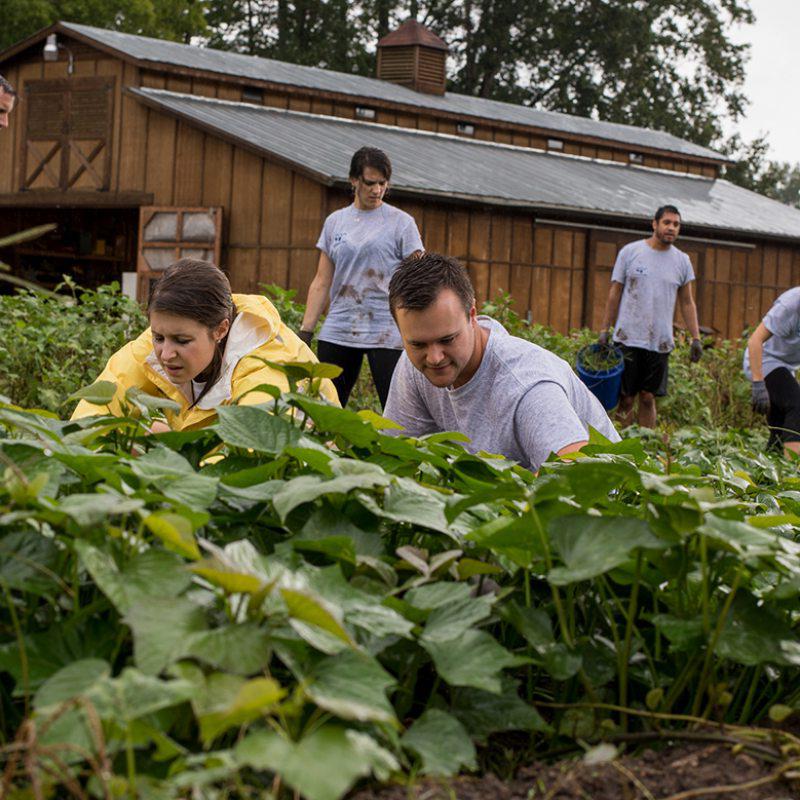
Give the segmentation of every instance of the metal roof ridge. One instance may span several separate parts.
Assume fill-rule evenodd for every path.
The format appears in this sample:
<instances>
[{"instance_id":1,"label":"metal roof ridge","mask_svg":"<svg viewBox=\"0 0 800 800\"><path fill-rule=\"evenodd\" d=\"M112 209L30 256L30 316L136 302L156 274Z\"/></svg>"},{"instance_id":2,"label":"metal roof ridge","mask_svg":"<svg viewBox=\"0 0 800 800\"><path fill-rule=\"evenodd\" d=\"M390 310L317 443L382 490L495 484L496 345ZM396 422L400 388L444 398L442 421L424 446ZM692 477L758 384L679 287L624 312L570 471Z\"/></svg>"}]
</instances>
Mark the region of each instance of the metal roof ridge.
<instances>
[{"instance_id":1,"label":"metal roof ridge","mask_svg":"<svg viewBox=\"0 0 800 800\"><path fill-rule=\"evenodd\" d=\"M624 169L640 170L649 174L658 173L673 177L686 178L712 183L718 179L690 173L683 173L658 167L649 167L637 164L612 161L581 155L541 150L514 144L482 140L468 139L458 135L386 124L280 108L252 103L170 91L153 87L126 87L126 91L134 94L159 95L184 98L188 100L245 108L266 113L323 120L328 122L387 130L401 134L451 140L462 144L514 151L533 155L576 160Z\"/></svg>"},{"instance_id":2,"label":"metal roof ridge","mask_svg":"<svg viewBox=\"0 0 800 800\"><path fill-rule=\"evenodd\" d=\"M560 118L584 120L598 126L611 126L622 133L627 130L669 136L674 142L687 144L707 151L709 155L681 153L685 156L731 161L728 157L705 145L701 145L664 130L627 123L596 119L586 116L548 109L536 108L522 104L454 92L444 92L443 98L461 98L477 101L482 104L500 106L505 108L525 110L550 117L556 123ZM274 58L187 44L175 41L77 23L58 21L59 25L81 32L88 29L138 38L169 45L204 50L254 61L280 64L311 73L324 73L355 78L374 84L376 88L387 83L376 77L311 65L299 64ZM597 138L636 147L637 143L599 132ZM403 104L432 109L437 107L424 104L424 93L412 92L421 96L418 103L409 102ZM351 96L383 100L377 90L374 95L343 92ZM473 116L487 120L491 118L489 114L473 113L462 111L466 116ZM657 150L670 151L668 147L656 145L646 145ZM157 63L158 59L136 56L140 60ZM522 122L517 124L536 126L534 121L528 123ZM569 132L554 126L553 130L565 133ZM285 85L298 86L287 82Z\"/></svg>"}]
</instances>

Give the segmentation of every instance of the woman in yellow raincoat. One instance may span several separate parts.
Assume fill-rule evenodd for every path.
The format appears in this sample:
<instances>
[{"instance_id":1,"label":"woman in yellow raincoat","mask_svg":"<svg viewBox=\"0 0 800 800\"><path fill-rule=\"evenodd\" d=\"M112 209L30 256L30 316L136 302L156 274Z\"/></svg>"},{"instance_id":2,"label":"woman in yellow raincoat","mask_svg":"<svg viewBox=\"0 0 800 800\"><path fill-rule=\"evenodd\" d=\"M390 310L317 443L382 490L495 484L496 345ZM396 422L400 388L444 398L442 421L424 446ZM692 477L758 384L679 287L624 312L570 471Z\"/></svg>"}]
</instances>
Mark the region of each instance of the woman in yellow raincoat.
<instances>
[{"instance_id":1,"label":"woman in yellow raincoat","mask_svg":"<svg viewBox=\"0 0 800 800\"><path fill-rule=\"evenodd\" d=\"M98 380L115 382L118 390L109 406L96 406L82 399L73 413L72 419L111 412L122 416L126 390L136 386L147 394L166 397L178 403L180 411L166 413L170 430L182 430L204 427L215 420L217 406L239 402L246 404L260 403L270 399L269 395L251 390L263 384L271 384L286 392L289 387L285 376L259 359L280 363L317 361L312 352L281 320L277 311L269 300L259 295L232 295L228 279L222 271L209 262L183 258L168 268L155 286L148 309L150 328L112 355ZM322 379L321 394L338 406L337 392L329 379ZM154 433L167 427L156 423Z\"/></svg>"}]
</instances>

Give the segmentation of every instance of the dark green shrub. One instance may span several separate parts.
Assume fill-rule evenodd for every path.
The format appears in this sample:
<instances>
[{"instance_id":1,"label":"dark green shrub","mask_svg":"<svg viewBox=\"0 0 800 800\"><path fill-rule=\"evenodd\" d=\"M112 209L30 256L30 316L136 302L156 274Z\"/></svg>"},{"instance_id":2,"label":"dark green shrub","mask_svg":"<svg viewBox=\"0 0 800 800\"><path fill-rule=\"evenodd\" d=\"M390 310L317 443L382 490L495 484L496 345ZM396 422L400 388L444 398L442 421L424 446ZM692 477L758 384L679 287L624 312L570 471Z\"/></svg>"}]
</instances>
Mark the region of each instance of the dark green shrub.
<instances>
[{"instance_id":1,"label":"dark green shrub","mask_svg":"<svg viewBox=\"0 0 800 800\"><path fill-rule=\"evenodd\" d=\"M0 296L0 339L3 343L0 353L0 393L17 405L47 409L63 416L69 414L74 404L65 399L77 389L95 380L111 354L146 327L146 317L136 302L122 295L118 283L101 286L97 291L79 288L68 277L56 295L19 289L15 294Z\"/></svg>"}]
</instances>

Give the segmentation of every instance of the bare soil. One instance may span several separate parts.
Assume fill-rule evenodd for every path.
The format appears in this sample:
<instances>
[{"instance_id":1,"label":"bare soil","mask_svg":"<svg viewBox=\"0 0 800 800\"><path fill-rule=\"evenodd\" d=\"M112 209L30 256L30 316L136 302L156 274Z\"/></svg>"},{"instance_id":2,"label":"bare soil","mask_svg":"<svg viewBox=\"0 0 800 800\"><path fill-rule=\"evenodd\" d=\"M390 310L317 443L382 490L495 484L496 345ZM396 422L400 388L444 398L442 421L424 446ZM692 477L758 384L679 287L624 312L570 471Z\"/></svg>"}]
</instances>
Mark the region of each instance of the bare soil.
<instances>
[{"instance_id":1,"label":"bare soil","mask_svg":"<svg viewBox=\"0 0 800 800\"><path fill-rule=\"evenodd\" d=\"M728 800L798 800L800 796L800 781L779 775L780 766L768 763L747 753L732 754L730 746L719 744L690 744L674 745L657 751L649 750L637 756L624 756L613 761L591 766L578 759L547 765L536 763L520 768L513 779L504 781L491 774L483 777L461 777L449 780L419 779L413 786L398 786L358 791L351 800L511 800ZM796 769L789 775L797 775L800 771Z\"/></svg>"}]
</instances>

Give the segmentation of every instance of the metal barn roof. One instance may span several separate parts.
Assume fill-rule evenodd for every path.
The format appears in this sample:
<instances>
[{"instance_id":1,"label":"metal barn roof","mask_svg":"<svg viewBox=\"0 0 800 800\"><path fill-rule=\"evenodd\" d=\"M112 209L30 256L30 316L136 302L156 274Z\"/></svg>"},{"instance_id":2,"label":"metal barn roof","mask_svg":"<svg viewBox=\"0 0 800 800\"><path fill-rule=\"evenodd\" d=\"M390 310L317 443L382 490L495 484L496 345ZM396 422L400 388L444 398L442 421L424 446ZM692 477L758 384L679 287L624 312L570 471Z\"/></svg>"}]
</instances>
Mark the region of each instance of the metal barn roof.
<instances>
[{"instance_id":1,"label":"metal barn roof","mask_svg":"<svg viewBox=\"0 0 800 800\"><path fill-rule=\"evenodd\" d=\"M561 133L592 137L622 144L649 148L724 162L727 158L711 149L697 145L665 132L629 125L593 120L588 118L448 92L442 96L430 95L378 79L225 51L193 46L68 22L60 22L57 28L116 51L122 56L141 62L164 63L188 69L209 71L226 75L321 91L337 93L459 115L536 127Z\"/></svg>"},{"instance_id":2,"label":"metal barn roof","mask_svg":"<svg viewBox=\"0 0 800 800\"><path fill-rule=\"evenodd\" d=\"M380 147L390 155L393 166L392 187L423 197L466 200L479 203L545 210L566 210L600 217L618 217L649 220L658 204L671 203L680 207L684 223L691 226L784 238L800 239L800 211L725 181L553 153L540 152L521 147L466 140L459 137L322 116L144 88L126 90L141 101L251 149L284 160L330 185L346 183L351 154L362 145Z\"/></svg>"}]
</instances>

